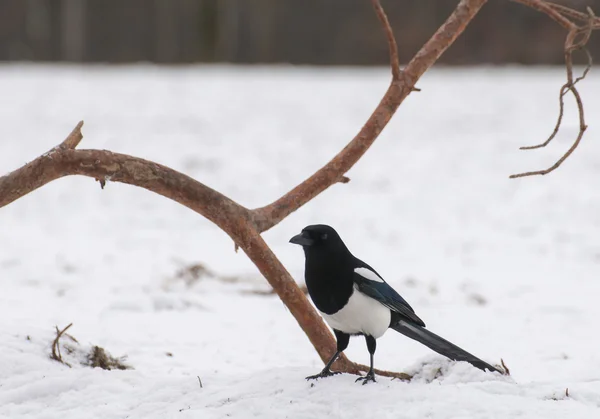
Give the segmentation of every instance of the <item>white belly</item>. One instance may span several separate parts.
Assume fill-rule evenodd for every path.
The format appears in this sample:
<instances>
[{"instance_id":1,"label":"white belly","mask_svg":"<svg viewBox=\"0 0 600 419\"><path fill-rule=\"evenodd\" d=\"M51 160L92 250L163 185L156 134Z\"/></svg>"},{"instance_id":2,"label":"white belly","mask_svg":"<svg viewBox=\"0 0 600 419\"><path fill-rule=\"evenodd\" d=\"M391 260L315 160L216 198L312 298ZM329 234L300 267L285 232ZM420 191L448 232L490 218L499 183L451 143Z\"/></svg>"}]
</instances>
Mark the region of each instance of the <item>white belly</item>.
<instances>
[{"instance_id":1,"label":"white belly","mask_svg":"<svg viewBox=\"0 0 600 419\"><path fill-rule=\"evenodd\" d=\"M391 320L391 314L390 309L373 299L360 292L355 286L352 294L347 304L335 314L330 314L321 313L323 317L330 327L349 334L363 334L372 336L377 339L383 335L388 328Z\"/></svg>"}]
</instances>

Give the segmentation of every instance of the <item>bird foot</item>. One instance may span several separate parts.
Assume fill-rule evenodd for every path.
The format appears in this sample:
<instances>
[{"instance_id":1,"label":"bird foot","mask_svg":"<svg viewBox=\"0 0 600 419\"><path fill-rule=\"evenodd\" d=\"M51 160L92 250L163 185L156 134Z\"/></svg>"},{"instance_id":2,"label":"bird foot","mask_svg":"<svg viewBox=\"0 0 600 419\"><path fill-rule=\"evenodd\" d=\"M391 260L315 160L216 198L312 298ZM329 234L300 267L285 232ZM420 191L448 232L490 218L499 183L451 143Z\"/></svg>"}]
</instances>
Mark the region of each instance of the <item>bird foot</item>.
<instances>
[{"instance_id":1,"label":"bird foot","mask_svg":"<svg viewBox=\"0 0 600 419\"><path fill-rule=\"evenodd\" d=\"M324 370L319 373L320 374L313 375L306 377L306 380L310 380L315 379L324 378L339 374L341 374L341 372L334 372L328 369L324 369Z\"/></svg>"},{"instance_id":2,"label":"bird foot","mask_svg":"<svg viewBox=\"0 0 600 419\"><path fill-rule=\"evenodd\" d=\"M376 382L374 373L371 371L369 371L366 376L357 378L355 381L356 382L362 381L363 386L369 382Z\"/></svg>"}]
</instances>

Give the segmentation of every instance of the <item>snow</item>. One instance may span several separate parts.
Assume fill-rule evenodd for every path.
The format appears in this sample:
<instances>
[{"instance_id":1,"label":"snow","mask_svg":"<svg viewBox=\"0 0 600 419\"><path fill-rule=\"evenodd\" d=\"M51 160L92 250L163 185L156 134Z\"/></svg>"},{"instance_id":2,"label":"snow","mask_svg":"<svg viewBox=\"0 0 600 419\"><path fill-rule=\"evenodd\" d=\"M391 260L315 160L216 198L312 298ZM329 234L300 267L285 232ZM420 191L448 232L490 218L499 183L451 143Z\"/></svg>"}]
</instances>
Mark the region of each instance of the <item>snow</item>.
<instances>
[{"instance_id":1,"label":"snow","mask_svg":"<svg viewBox=\"0 0 600 419\"><path fill-rule=\"evenodd\" d=\"M407 300L430 329L490 363L506 360L512 377L482 372L466 364L450 362L391 330L377 342L376 367L417 374L411 384L378 376L378 383L362 386L349 374L307 383L303 377L318 372L323 365L297 324L255 268L222 231L192 211L145 190L109 182L103 191L93 179L78 177L61 178L0 210L0 418L304 418L327 417L362 418L592 418L600 414L600 335L596 332L600 309L600 198L596 181L600 173L599 77L593 71L580 86L590 126L579 148L555 174L509 181L508 174L550 166L570 145L577 132L577 118L570 97L563 131L546 150L519 151L517 147L542 142L554 127L563 68L441 68L426 74L411 95L365 157L348 173L351 183L335 185L263 236L298 281L303 279L303 253L287 241L307 224L326 223L335 227L354 254L369 263ZM107 149L156 161L188 174L249 207L264 206L310 175L343 147L360 128L388 86L388 69L326 69L275 67L81 67L0 65L0 172L9 172L62 142L80 118L85 120L82 148ZM70 332L85 351L97 344L117 357L123 356L134 369L107 371L74 363L72 369L48 358L56 330L73 322ZM369 358L364 339L352 339L346 354L365 364ZM198 262L215 273L195 279L177 272Z\"/></svg>"}]
</instances>

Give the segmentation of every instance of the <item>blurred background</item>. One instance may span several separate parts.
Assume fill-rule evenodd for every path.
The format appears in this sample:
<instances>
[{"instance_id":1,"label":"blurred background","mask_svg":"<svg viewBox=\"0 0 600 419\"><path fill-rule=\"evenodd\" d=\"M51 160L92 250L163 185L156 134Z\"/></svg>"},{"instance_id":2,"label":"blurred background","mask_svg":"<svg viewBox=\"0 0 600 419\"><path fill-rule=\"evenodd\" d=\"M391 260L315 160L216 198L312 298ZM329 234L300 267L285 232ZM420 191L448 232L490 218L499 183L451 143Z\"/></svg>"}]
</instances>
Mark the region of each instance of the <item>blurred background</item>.
<instances>
[{"instance_id":1,"label":"blurred background","mask_svg":"<svg viewBox=\"0 0 600 419\"><path fill-rule=\"evenodd\" d=\"M0 0L0 60L90 62L118 63L149 62L172 64L210 62L247 63L283 63L325 65L379 65L387 62L387 49L379 24L368 0L66 0ZM521 5L505 0L491 0L440 61L448 64L511 63L534 64L558 64L563 62L562 46L565 34L562 28L546 16ZM383 0L383 4L394 28L398 41L401 60L409 59L438 27L457 4L457 0ZM587 5L599 12L600 0L555 0L584 12ZM600 56L600 42L593 36L589 47L593 55Z\"/></svg>"}]
</instances>

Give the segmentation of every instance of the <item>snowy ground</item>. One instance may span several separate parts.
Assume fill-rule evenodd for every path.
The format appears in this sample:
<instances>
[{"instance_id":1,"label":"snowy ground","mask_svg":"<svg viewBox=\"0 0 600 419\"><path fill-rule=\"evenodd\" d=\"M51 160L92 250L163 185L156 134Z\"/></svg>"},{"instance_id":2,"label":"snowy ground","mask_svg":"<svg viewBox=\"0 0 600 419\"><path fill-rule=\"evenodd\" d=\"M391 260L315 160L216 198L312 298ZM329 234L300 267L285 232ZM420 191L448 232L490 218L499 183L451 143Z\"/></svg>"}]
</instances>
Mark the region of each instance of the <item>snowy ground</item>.
<instances>
[{"instance_id":1,"label":"snowy ground","mask_svg":"<svg viewBox=\"0 0 600 419\"><path fill-rule=\"evenodd\" d=\"M216 227L184 207L141 189L110 183L104 191L92 179L71 177L54 182L0 210L0 418L319 418L591 418L600 415L600 336L597 332L600 289L600 119L600 78L594 72L581 85L590 127L580 147L558 172L545 177L508 180L508 174L549 166L568 148L578 129L574 111L568 111L564 131L547 150L524 152L516 148L542 141L552 129L557 111L556 96L564 78L563 69L479 69L432 70L419 83L422 93L412 94L366 156L349 172L350 184L334 186L264 236L293 276L302 281L304 255L286 241L308 223L327 223L336 227L355 254L371 263L413 306L429 328L494 364L503 358L513 372L510 378L483 373L465 364L451 363L391 330L378 342L377 367L418 373L411 384L380 378L376 385L360 386L352 376L340 376L310 384L302 378L323 367L310 344L277 297L255 294L269 287L243 253L234 254L232 241ZM85 119L83 148L103 148L154 160L189 174L251 208L269 203L324 164L354 136L388 86L388 70L188 67L184 68L127 67L105 68L2 66L0 70L0 172L11 171L59 143L80 119ZM116 356L126 355L133 370L106 371L73 364L71 369L48 358L55 328L74 322L70 332L85 349L98 344ZM217 274L186 285L176 272L200 262ZM363 339L355 339L346 353L354 360L369 362ZM443 376L432 379L440 366Z\"/></svg>"}]
</instances>

